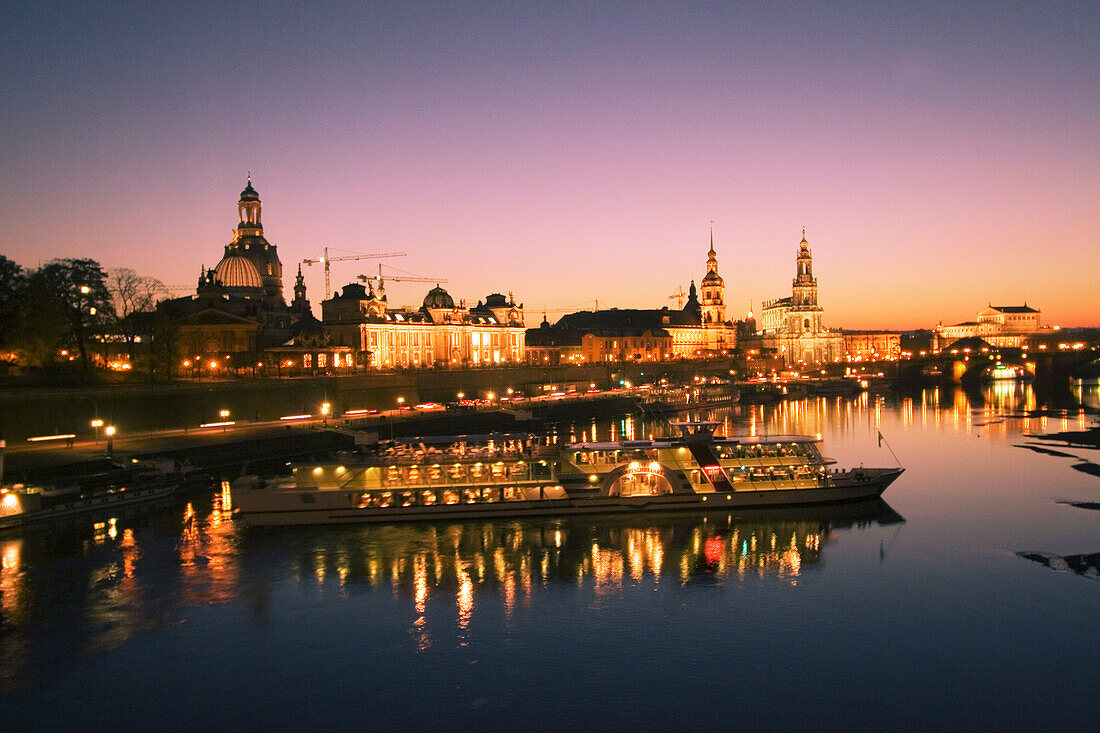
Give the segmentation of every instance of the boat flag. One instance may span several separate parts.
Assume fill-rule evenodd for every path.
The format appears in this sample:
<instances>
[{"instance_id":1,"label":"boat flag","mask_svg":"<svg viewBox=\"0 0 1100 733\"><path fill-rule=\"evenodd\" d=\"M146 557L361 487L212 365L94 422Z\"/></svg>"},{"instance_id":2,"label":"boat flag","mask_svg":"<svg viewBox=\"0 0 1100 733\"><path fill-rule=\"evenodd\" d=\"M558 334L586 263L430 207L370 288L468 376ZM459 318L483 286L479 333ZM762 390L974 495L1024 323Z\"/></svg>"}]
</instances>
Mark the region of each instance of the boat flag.
<instances>
[{"instance_id":1,"label":"boat flag","mask_svg":"<svg viewBox=\"0 0 1100 733\"><path fill-rule=\"evenodd\" d=\"M878 432L877 430L878 442L878 447L881 449L884 438L880 430Z\"/></svg>"}]
</instances>

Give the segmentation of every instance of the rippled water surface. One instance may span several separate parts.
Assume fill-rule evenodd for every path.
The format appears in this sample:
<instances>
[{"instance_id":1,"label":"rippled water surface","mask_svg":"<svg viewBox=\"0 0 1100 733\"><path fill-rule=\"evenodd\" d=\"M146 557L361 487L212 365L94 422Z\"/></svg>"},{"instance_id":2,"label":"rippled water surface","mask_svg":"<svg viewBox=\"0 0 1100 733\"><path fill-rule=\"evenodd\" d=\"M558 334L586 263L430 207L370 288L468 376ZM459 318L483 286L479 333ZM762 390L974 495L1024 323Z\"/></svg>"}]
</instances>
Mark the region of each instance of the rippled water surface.
<instances>
[{"instance_id":1,"label":"rippled water surface","mask_svg":"<svg viewBox=\"0 0 1100 733\"><path fill-rule=\"evenodd\" d=\"M823 433L825 453L845 464L894 465L894 453L908 469L878 503L815 509L380 526L238 531L228 513L233 499L227 490L197 495L157 513L57 531L0 535L0 709L5 728L320 728L641 729L674 728L1054 728L1094 726L1100 651L1094 625L1100 616L1100 451L1037 441L1031 434L1085 429L1096 422L1095 410L1040 415L1027 387L998 386L973 397L945 390L911 398L814 399L712 412L733 433ZM640 437L666 428L637 416L560 428L559 439ZM1082 404L1096 406L1095 391L1077 393Z\"/></svg>"}]
</instances>

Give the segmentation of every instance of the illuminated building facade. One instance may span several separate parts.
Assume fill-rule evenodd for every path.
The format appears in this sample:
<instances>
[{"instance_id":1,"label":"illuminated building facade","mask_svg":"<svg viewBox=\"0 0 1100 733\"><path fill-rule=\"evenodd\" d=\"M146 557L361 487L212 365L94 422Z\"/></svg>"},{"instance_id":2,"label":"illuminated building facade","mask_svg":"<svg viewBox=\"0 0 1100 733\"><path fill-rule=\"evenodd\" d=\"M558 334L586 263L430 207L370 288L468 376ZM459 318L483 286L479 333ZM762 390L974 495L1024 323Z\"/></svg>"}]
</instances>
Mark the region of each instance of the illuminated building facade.
<instances>
[{"instance_id":1,"label":"illuminated building facade","mask_svg":"<svg viewBox=\"0 0 1100 733\"><path fill-rule=\"evenodd\" d=\"M535 349L527 360L533 363L578 363L632 361L665 361L674 359L699 358L727 353L737 344L737 326L726 320L725 285L720 275L712 233L706 271L699 288L691 281L686 302L682 309L609 309L593 311L580 311L566 315L553 325L544 322L540 328L528 330L528 341Z\"/></svg>"},{"instance_id":2,"label":"illuminated building facade","mask_svg":"<svg viewBox=\"0 0 1100 733\"><path fill-rule=\"evenodd\" d=\"M457 304L443 288L436 286L425 297L420 309L390 308L384 284L380 282L377 290L355 283L345 286L332 298L322 303L322 322L334 345L355 348L373 367L464 367L519 363L525 360L525 330L522 304L517 305L512 297L494 293L471 309L463 300Z\"/></svg>"},{"instance_id":3,"label":"illuminated building facade","mask_svg":"<svg viewBox=\"0 0 1100 733\"><path fill-rule=\"evenodd\" d=\"M843 335L844 351L847 358L854 360L896 359L901 357L901 334L897 332L873 331L850 331L844 330Z\"/></svg>"},{"instance_id":4,"label":"illuminated building facade","mask_svg":"<svg viewBox=\"0 0 1100 733\"><path fill-rule=\"evenodd\" d=\"M761 330L751 343L751 347L763 350L772 350L789 365L800 363L818 363L838 360L844 356L844 337L840 331L826 329L823 324L823 307L818 303L817 282L812 269L812 254L803 228L803 235L796 257L796 275L792 282L792 293L790 297L765 302L761 314Z\"/></svg>"},{"instance_id":5,"label":"illuminated building facade","mask_svg":"<svg viewBox=\"0 0 1100 733\"><path fill-rule=\"evenodd\" d=\"M550 325L545 319L540 328L527 330L527 362L534 364L575 364L624 361L663 361L672 358L673 338L669 330L662 328L643 327L586 325L582 322L576 327ZM622 314L622 311L613 310L600 313Z\"/></svg>"},{"instance_id":6,"label":"illuminated building facade","mask_svg":"<svg viewBox=\"0 0 1100 733\"><path fill-rule=\"evenodd\" d=\"M960 339L978 337L993 346L1003 348L1018 348L1026 342L1028 336L1039 333L1044 330L1041 324L1041 311L1030 307L1025 303L1021 306L990 306L977 313L977 320L945 326L941 323L935 329L932 340L932 351L938 351Z\"/></svg>"},{"instance_id":7,"label":"illuminated building facade","mask_svg":"<svg viewBox=\"0 0 1100 733\"><path fill-rule=\"evenodd\" d=\"M238 225L230 242L225 245L222 258L213 269L203 268L194 295L162 301L156 307L174 356L173 372L188 375L246 367L252 369L287 365L301 369L308 355L309 364L336 364L335 353L327 354L328 339L320 324L312 315L301 270L297 273L292 304L288 306L284 300L283 271L276 247L265 238L262 223L262 203L249 178L238 202ZM352 367L355 363L346 356L339 361L341 366Z\"/></svg>"}]
</instances>

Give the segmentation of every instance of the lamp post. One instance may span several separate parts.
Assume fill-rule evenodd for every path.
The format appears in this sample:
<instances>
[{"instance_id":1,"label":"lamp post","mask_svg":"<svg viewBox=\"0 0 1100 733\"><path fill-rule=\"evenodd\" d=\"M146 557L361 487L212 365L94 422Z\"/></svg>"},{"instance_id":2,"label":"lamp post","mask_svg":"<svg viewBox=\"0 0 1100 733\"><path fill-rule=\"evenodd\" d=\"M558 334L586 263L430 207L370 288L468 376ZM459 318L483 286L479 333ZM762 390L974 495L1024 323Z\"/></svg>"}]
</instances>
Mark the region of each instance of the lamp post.
<instances>
[{"instance_id":1,"label":"lamp post","mask_svg":"<svg viewBox=\"0 0 1100 733\"><path fill-rule=\"evenodd\" d=\"M328 401L321 403L321 412L323 420L323 425L327 425L327 420L329 415L331 411L331 405Z\"/></svg>"},{"instance_id":2,"label":"lamp post","mask_svg":"<svg viewBox=\"0 0 1100 733\"><path fill-rule=\"evenodd\" d=\"M98 445L99 437L99 429L104 426L104 422L101 418L96 418L91 420L90 424L93 429L95 438L95 444Z\"/></svg>"},{"instance_id":3,"label":"lamp post","mask_svg":"<svg viewBox=\"0 0 1100 733\"><path fill-rule=\"evenodd\" d=\"M113 456L113 438L116 432L116 426L107 426L103 429L107 439L107 444L106 449L108 457Z\"/></svg>"}]
</instances>

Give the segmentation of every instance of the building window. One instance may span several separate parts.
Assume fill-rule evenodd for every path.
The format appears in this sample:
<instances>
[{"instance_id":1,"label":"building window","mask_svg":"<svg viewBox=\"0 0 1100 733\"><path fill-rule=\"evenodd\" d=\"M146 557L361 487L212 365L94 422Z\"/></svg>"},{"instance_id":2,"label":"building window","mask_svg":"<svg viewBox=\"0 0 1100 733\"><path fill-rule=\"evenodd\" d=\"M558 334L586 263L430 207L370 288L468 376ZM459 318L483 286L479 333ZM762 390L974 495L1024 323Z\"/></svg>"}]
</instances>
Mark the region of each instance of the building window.
<instances>
[{"instance_id":1,"label":"building window","mask_svg":"<svg viewBox=\"0 0 1100 733\"><path fill-rule=\"evenodd\" d=\"M323 353L317 354L317 363L319 368L325 368L327 365L327 354Z\"/></svg>"}]
</instances>

